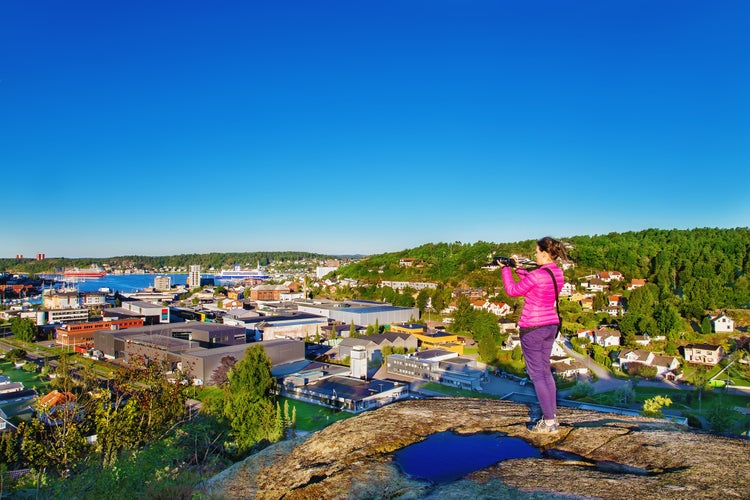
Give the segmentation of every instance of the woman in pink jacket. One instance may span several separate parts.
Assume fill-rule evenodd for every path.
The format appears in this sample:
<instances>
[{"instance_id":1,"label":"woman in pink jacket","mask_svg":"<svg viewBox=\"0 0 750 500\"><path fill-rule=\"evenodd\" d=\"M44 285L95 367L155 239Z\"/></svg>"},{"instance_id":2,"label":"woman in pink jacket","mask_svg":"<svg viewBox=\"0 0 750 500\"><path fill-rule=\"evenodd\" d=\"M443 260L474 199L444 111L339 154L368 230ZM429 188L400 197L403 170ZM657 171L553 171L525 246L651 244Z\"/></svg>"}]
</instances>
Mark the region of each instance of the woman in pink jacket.
<instances>
[{"instance_id":1,"label":"woman in pink jacket","mask_svg":"<svg viewBox=\"0 0 750 500\"><path fill-rule=\"evenodd\" d=\"M523 296L525 300L518 324L520 332L522 350L526 363L527 371L532 381L544 416L532 427L531 432L558 432L558 427L555 382L551 372L550 361L551 350L560 325L556 304L558 296L564 282L563 272L556 264L556 260L568 258L562 243L549 237L543 237L537 243L535 258L538 268L531 270L519 268L516 271L520 280L515 282L511 266L502 266L502 275L505 292L510 296Z\"/></svg>"}]
</instances>

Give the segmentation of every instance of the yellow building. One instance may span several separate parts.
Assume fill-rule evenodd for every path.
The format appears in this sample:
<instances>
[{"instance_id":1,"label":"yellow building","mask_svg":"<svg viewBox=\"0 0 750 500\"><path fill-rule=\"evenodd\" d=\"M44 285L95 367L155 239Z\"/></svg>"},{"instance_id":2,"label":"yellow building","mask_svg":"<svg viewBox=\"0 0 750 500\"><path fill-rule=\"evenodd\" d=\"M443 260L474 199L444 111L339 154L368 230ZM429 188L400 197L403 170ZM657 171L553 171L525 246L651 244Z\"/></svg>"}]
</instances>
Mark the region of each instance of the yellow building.
<instances>
[{"instance_id":1,"label":"yellow building","mask_svg":"<svg viewBox=\"0 0 750 500\"><path fill-rule=\"evenodd\" d=\"M422 333L427 331L427 327L425 325L409 323L401 323L397 324L391 324L389 331L396 333L417 334Z\"/></svg>"},{"instance_id":2,"label":"yellow building","mask_svg":"<svg viewBox=\"0 0 750 500\"><path fill-rule=\"evenodd\" d=\"M457 335L444 332L423 332L421 333L413 334L418 340L420 349L433 349L438 348L458 353L459 355L463 355L464 349L463 343L460 342Z\"/></svg>"}]
</instances>

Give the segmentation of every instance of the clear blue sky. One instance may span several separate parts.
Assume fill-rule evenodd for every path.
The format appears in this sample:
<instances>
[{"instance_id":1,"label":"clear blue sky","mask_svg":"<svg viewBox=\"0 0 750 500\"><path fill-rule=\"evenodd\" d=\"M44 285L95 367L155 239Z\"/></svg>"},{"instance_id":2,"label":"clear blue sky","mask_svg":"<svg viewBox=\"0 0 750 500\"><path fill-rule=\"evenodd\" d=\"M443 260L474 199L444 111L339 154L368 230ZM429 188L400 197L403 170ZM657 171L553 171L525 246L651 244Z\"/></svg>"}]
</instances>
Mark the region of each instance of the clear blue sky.
<instances>
[{"instance_id":1,"label":"clear blue sky","mask_svg":"<svg viewBox=\"0 0 750 500\"><path fill-rule=\"evenodd\" d=\"M480 0L476 1L403 0L223 2L190 1L8 0L0 1L0 257L45 253L51 257L158 255L219 251L298 250L340 254L396 251L430 242L511 242L549 235L561 237L658 228L747 227L750 222L750 2L739 0L713 2L685 0L561 1Z\"/></svg>"}]
</instances>

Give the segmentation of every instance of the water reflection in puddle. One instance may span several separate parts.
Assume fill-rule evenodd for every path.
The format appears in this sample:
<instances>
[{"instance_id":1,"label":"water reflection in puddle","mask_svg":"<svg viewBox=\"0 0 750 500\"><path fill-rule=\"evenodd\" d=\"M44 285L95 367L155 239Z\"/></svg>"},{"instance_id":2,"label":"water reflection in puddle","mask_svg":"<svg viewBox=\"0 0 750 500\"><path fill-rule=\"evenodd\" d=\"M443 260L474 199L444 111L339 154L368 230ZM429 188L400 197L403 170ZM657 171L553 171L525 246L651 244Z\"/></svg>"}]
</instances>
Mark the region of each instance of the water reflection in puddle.
<instances>
[{"instance_id":1,"label":"water reflection in puddle","mask_svg":"<svg viewBox=\"0 0 750 500\"><path fill-rule=\"evenodd\" d=\"M416 443L394 452L394 461L405 474L437 483L446 483L454 481L470 473L507 459L533 457L538 459L541 455L538 450L521 439L509 437L496 433L489 433L462 435L448 431L431 435L422 442Z\"/></svg>"}]
</instances>

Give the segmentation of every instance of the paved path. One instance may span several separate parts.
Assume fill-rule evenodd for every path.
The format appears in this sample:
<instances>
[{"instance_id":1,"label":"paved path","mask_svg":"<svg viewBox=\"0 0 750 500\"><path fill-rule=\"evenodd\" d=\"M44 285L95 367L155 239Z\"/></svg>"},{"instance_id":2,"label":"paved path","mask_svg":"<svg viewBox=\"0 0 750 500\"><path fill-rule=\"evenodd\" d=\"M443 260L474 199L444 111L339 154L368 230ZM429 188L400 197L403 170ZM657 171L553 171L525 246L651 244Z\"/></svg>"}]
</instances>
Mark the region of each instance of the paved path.
<instances>
[{"instance_id":1,"label":"paved path","mask_svg":"<svg viewBox=\"0 0 750 500\"><path fill-rule=\"evenodd\" d=\"M574 351L570 343L567 339L562 345L566 353L585 366L597 377L597 381L592 384L594 388L595 393L607 392L615 390L627 383L627 381L613 377L610 371L596 363L589 357ZM569 389L560 391L560 397L568 397L572 390Z\"/></svg>"}]
</instances>

